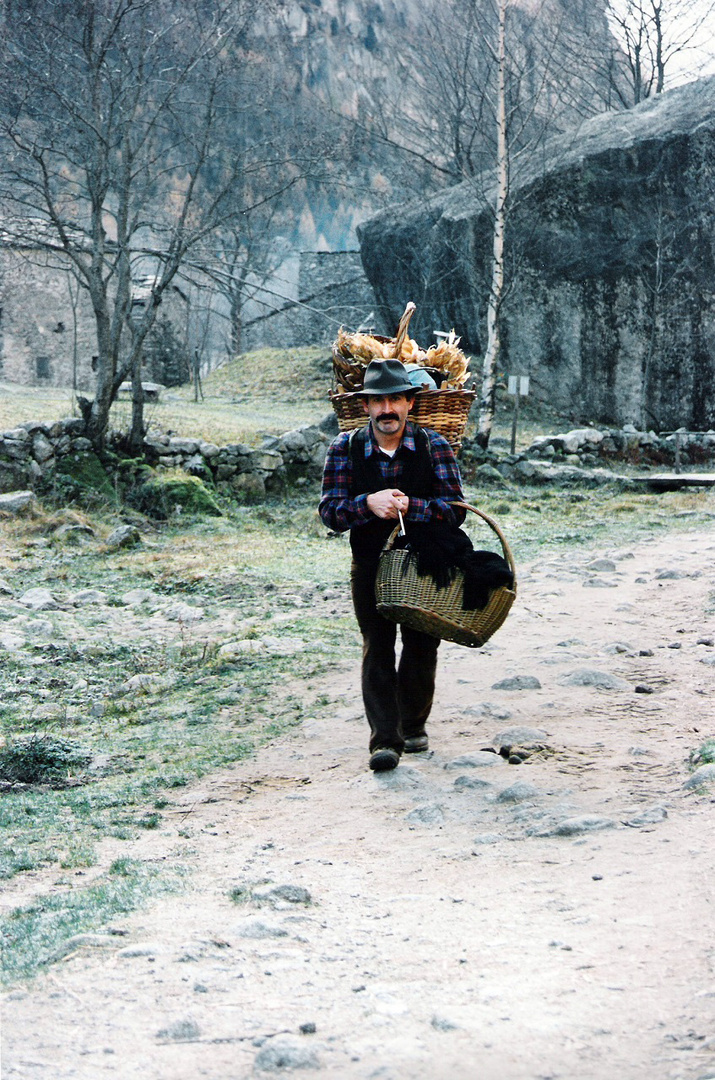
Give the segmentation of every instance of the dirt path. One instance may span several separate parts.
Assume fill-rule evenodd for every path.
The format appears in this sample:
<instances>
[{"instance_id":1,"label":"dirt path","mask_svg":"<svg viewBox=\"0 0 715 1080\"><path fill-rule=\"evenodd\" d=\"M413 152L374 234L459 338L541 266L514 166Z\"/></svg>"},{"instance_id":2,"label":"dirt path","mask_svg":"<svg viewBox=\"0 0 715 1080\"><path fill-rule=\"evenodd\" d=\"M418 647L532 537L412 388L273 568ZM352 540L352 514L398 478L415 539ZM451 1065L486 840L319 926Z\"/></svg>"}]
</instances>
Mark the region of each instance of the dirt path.
<instances>
[{"instance_id":1,"label":"dirt path","mask_svg":"<svg viewBox=\"0 0 715 1080\"><path fill-rule=\"evenodd\" d=\"M443 644L430 754L406 757L394 773L375 777L367 771L366 732L358 702L357 671L339 669L325 691L340 698L333 723L310 721L248 761L181 792L170 817L175 824L145 838L131 853L140 858L183 862L194 870L189 888L76 943L75 951L30 987L9 993L4 1008L3 1077L192 1079L233 1080L302 1068L341 1078L488 1080L659 1080L715 1077L715 943L712 935L715 792L686 789L688 754L715 732L714 602L712 588L715 537L695 533L658 539L632 550L560 559L521 572L519 602L501 633L480 653ZM481 750L515 724L544 731L510 741L549 744L519 766ZM536 677L542 688L493 689L495 683L515 675ZM567 684L598 681L594 670L615 678L613 689Z\"/></svg>"}]
</instances>

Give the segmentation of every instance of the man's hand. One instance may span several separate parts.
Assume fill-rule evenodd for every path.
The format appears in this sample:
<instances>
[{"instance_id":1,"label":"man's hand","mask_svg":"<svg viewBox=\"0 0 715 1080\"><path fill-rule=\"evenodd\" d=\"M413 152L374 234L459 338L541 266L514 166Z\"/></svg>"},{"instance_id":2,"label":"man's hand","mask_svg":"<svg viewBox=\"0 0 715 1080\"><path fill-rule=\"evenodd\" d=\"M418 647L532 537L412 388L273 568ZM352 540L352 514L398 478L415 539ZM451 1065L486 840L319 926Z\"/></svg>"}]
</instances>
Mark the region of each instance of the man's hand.
<instances>
[{"instance_id":1,"label":"man's hand","mask_svg":"<svg viewBox=\"0 0 715 1080\"><path fill-rule=\"evenodd\" d=\"M398 489L385 489L367 496L367 505L371 512L381 519L397 519L399 510L404 516L407 512L409 504L409 497Z\"/></svg>"}]
</instances>

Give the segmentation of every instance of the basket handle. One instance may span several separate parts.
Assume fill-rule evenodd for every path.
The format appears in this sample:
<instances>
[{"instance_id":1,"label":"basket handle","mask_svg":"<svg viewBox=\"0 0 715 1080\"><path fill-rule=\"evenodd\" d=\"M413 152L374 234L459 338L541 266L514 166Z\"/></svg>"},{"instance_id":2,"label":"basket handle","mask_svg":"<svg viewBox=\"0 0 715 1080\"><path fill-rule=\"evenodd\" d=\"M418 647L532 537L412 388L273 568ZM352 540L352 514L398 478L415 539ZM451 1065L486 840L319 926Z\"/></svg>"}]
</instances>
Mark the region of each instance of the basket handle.
<instances>
[{"instance_id":1,"label":"basket handle","mask_svg":"<svg viewBox=\"0 0 715 1080\"><path fill-rule=\"evenodd\" d=\"M495 533L500 541L505 559L513 575L515 586L516 584L516 566L511 549L501 529L494 519L484 512L464 502L456 501L451 503L451 506L468 510L480 516L491 528ZM385 543L382 551L387 552L393 548L395 541L400 533L399 523L393 530Z\"/></svg>"},{"instance_id":2,"label":"basket handle","mask_svg":"<svg viewBox=\"0 0 715 1080\"><path fill-rule=\"evenodd\" d=\"M502 546L504 557L508 564L514 576L514 582L516 582L516 566L511 549L501 529L495 520L484 512L464 502L453 502L451 505L455 507L466 509L480 516L492 529L496 534Z\"/></svg>"},{"instance_id":3,"label":"basket handle","mask_svg":"<svg viewBox=\"0 0 715 1080\"><path fill-rule=\"evenodd\" d=\"M395 338L394 353L395 358L399 358L400 351L405 339L410 320L416 309L416 304L410 300L407 304L404 312L400 320Z\"/></svg>"}]
</instances>

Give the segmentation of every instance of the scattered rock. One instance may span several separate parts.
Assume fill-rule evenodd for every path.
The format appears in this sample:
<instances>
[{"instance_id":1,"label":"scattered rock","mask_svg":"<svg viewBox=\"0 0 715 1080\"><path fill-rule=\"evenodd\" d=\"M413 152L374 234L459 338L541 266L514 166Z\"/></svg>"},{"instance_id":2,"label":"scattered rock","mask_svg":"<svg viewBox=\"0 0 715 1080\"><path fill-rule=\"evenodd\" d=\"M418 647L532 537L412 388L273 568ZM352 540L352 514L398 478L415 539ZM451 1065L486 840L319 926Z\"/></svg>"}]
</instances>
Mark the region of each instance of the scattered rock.
<instances>
[{"instance_id":1,"label":"scattered rock","mask_svg":"<svg viewBox=\"0 0 715 1080\"><path fill-rule=\"evenodd\" d=\"M470 768L493 767L501 764L501 758L496 754L485 751L476 751L478 752L466 753L455 758L444 764L445 770L452 770Z\"/></svg>"},{"instance_id":2,"label":"scattered rock","mask_svg":"<svg viewBox=\"0 0 715 1080\"><path fill-rule=\"evenodd\" d=\"M400 765L398 769L373 774L372 781L381 787L393 790L408 790L424 786L426 782L424 777L417 768L407 765Z\"/></svg>"},{"instance_id":3,"label":"scattered rock","mask_svg":"<svg viewBox=\"0 0 715 1080\"><path fill-rule=\"evenodd\" d=\"M118 951L116 955L120 959L135 959L140 958L153 957L161 954L162 950L161 946L156 943L146 942L128 946Z\"/></svg>"},{"instance_id":4,"label":"scattered rock","mask_svg":"<svg viewBox=\"0 0 715 1080\"><path fill-rule=\"evenodd\" d=\"M170 606L163 611L163 615L167 620L174 621L186 624L190 624L202 620L205 616L205 612L203 608L193 606L183 602L179 602Z\"/></svg>"},{"instance_id":5,"label":"scattered rock","mask_svg":"<svg viewBox=\"0 0 715 1080\"><path fill-rule=\"evenodd\" d=\"M144 603L157 601L157 595L150 590L138 588L125 592L120 598L122 603L128 606L135 606Z\"/></svg>"},{"instance_id":6,"label":"scattered rock","mask_svg":"<svg viewBox=\"0 0 715 1080\"><path fill-rule=\"evenodd\" d=\"M563 686L586 687L592 687L597 689L624 690L630 689L630 685L624 680L610 673L597 669L590 669L582 668L561 677L558 682Z\"/></svg>"},{"instance_id":7,"label":"scattered rock","mask_svg":"<svg viewBox=\"0 0 715 1080\"><path fill-rule=\"evenodd\" d=\"M615 827L616 823L613 819L596 815L583 815L562 820L550 828L539 832L535 835L544 836L561 836L568 837Z\"/></svg>"},{"instance_id":8,"label":"scattered rock","mask_svg":"<svg viewBox=\"0 0 715 1080\"><path fill-rule=\"evenodd\" d=\"M499 835L495 833L482 833L473 838L473 843L478 846L487 845L492 845L498 843L501 839Z\"/></svg>"},{"instance_id":9,"label":"scattered rock","mask_svg":"<svg viewBox=\"0 0 715 1080\"><path fill-rule=\"evenodd\" d=\"M254 918L247 918L244 922L237 927L235 932L238 937L258 940L274 938L282 938L288 936L287 931L276 924L266 922L262 920Z\"/></svg>"},{"instance_id":10,"label":"scattered rock","mask_svg":"<svg viewBox=\"0 0 715 1080\"><path fill-rule=\"evenodd\" d=\"M145 693L150 693L157 690L167 689L172 684L172 680L167 676L156 672L138 673L133 676L122 685L122 689L126 691L141 691Z\"/></svg>"},{"instance_id":11,"label":"scattered rock","mask_svg":"<svg viewBox=\"0 0 715 1080\"><path fill-rule=\"evenodd\" d=\"M489 702L479 703L480 704L470 705L462 710L465 715L477 717L487 717L498 720L506 720L510 719L512 715L510 710Z\"/></svg>"},{"instance_id":12,"label":"scattered rock","mask_svg":"<svg viewBox=\"0 0 715 1080\"><path fill-rule=\"evenodd\" d=\"M429 804L415 808L406 815L406 819L409 823L424 825L438 825L443 823L444 819L444 813L441 807L436 804Z\"/></svg>"},{"instance_id":13,"label":"scattered rock","mask_svg":"<svg viewBox=\"0 0 715 1080\"><path fill-rule=\"evenodd\" d=\"M696 642L697 645L702 645L708 647L715 647L715 640L711 637L699 637ZM4 583L0 581L0 592L3 592L2 587Z\"/></svg>"},{"instance_id":14,"label":"scattered rock","mask_svg":"<svg viewBox=\"0 0 715 1080\"><path fill-rule=\"evenodd\" d=\"M692 790L710 782L715 781L715 762L703 765L696 769L683 785L687 789Z\"/></svg>"},{"instance_id":15,"label":"scattered rock","mask_svg":"<svg viewBox=\"0 0 715 1080\"><path fill-rule=\"evenodd\" d=\"M95 537L93 529L87 525L67 523L62 525L53 532L53 539L71 544L77 544Z\"/></svg>"},{"instance_id":16,"label":"scattered rock","mask_svg":"<svg viewBox=\"0 0 715 1080\"><path fill-rule=\"evenodd\" d=\"M71 598L71 603L77 606L103 605L107 603L107 597L105 593L97 589L90 589L79 590Z\"/></svg>"},{"instance_id":17,"label":"scattered rock","mask_svg":"<svg viewBox=\"0 0 715 1080\"><path fill-rule=\"evenodd\" d=\"M446 1018L435 1015L431 1021L431 1025L436 1031L446 1032L458 1030L458 1025L450 1020Z\"/></svg>"},{"instance_id":18,"label":"scattered rock","mask_svg":"<svg viewBox=\"0 0 715 1080\"><path fill-rule=\"evenodd\" d=\"M317 1069L321 1068L319 1058L315 1050L305 1044L285 1039L273 1039L260 1049L254 1060L254 1066L257 1071L275 1073L297 1069Z\"/></svg>"},{"instance_id":19,"label":"scattered rock","mask_svg":"<svg viewBox=\"0 0 715 1080\"><path fill-rule=\"evenodd\" d=\"M32 588L23 593L19 598L19 602L25 606L37 611L57 609L59 605L50 591L44 588Z\"/></svg>"},{"instance_id":20,"label":"scattered rock","mask_svg":"<svg viewBox=\"0 0 715 1080\"><path fill-rule=\"evenodd\" d=\"M583 587L598 588L606 588L610 589L619 587L617 582L609 580L605 580L599 577L586 578L582 583Z\"/></svg>"},{"instance_id":21,"label":"scattered rock","mask_svg":"<svg viewBox=\"0 0 715 1080\"><path fill-rule=\"evenodd\" d=\"M605 558L598 558L587 564L586 569L597 572L614 572L617 568L616 564L613 560Z\"/></svg>"},{"instance_id":22,"label":"scattered rock","mask_svg":"<svg viewBox=\"0 0 715 1080\"><path fill-rule=\"evenodd\" d=\"M261 654L266 652L266 647L261 639L242 639L242 640L227 643L220 648L218 654L219 658L229 661L242 658L243 656L250 655Z\"/></svg>"},{"instance_id":23,"label":"scattered rock","mask_svg":"<svg viewBox=\"0 0 715 1080\"><path fill-rule=\"evenodd\" d=\"M111 549L116 550L122 549L134 546L141 542L141 537L139 531L135 526L127 525L121 525L114 529L109 535L106 540L106 546Z\"/></svg>"},{"instance_id":24,"label":"scattered rock","mask_svg":"<svg viewBox=\"0 0 715 1080\"><path fill-rule=\"evenodd\" d=\"M538 788L531 784L525 781L516 781L515 783L504 789L496 795L496 801L503 803L516 803L539 797L540 793Z\"/></svg>"},{"instance_id":25,"label":"scattered rock","mask_svg":"<svg viewBox=\"0 0 715 1080\"><path fill-rule=\"evenodd\" d=\"M635 686L635 693L648 695L654 693L654 689L651 685L641 683Z\"/></svg>"},{"instance_id":26,"label":"scattered rock","mask_svg":"<svg viewBox=\"0 0 715 1080\"><path fill-rule=\"evenodd\" d=\"M0 631L0 647L8 651L15 651L23 648L26 642L25 638L15 633Z\"/></svg>"},{"instance_id":27,"label":"scattered rock","mask_svg":"<svg viewBox=\"0 0 715 1080\"><path fill-rule=\"evenodd\" d=\"M14 591L7 581L0 579L0 595L10 596L14 596Z\"/></svg>"},{"instance_id":28,"label":"scattered rock","mask_svg":"<svg viewBox=\"0 0 715 1080\"><path fill-rule=\"evenodd\" d=\"M508 677L493 684L491 689L515 691L534 689L541 689L541 683L535 676L521 675L516 676Z\"/></svg>"},{"instance_id":29,"label":"scattered rock","mask_svg":"<svg viewBox=\"0 0 715 1080\"><path fill-rule=\"evenodd\" d=\"M664 820L668 817L667 811L665 807L658 805L644 810L625 821L624 824L636 828L658 823Z\"/></svg>"},{"instance_id":30,"label":"scattered rock","mask_svg":"<svg viewBox=\"0 0 715 1080\"><path fill-rule=\"evenodd\" d=\"M487 781L477 777L466 775L455 777L454 786L456 790L476 789L477 790L487 790L492 788L493 784Z\"/></svg>"},{"instance_id":31,"label":"scattered rock","mask_svg":"<svg viewBox=\"0 0 715 1080\"><path fill-rule=\"evenodd\" d=\"M518 745L526 748L541 749L546 745L549 736L544 730L525 726L516 726L503 730L496 734L492 740L492 744L498 749L504 746Z\"/></svg>"},{"instance_id":32,"label":"scattered rock","mask_svg":"<svg viewBox=\"0 0 715 1080\"><path fill-rule=\"evenodd\" d=\"M32 507L34 500L34 494L30 491L19 491L4 494L0 494L0 512L12 514L18 514Z\"/></svg>"},{"instance_id":33,"label":"scattered rock","mask_svg":"<svg viewBox=\"0 0 715 1080\"><path fill-rule=\"evenodd\" d=\"M308 905L313 901L309 890L301 886L289 884L274 886L263 886L252 891L252 898L257 901L277 904Z\"/></svg>"},{"instance_id":34,"label":"scattered rock","mask_svg":"<svg viewBox=\"0 0 715 1080\"><path fill-rule=\"evenodd\" d=\"M634 650L630 643L618 641L610 644L604 647L603 652L608 655L616 655L633 654Z\"/></svg>"},{"instance_id":35,"label":"scattered rock","mask_svg":"<svg viewBox=\"0 0 715 1080\"><path fill-rule=\"evenodd\" d=\"M172 1041L192 1041L200 1037L201 1032L198 1024L192 1019L182 1019L176 1021L167 1027L162 1029L157 1032L157 1038Z\"/></svg>"}]
</instances>

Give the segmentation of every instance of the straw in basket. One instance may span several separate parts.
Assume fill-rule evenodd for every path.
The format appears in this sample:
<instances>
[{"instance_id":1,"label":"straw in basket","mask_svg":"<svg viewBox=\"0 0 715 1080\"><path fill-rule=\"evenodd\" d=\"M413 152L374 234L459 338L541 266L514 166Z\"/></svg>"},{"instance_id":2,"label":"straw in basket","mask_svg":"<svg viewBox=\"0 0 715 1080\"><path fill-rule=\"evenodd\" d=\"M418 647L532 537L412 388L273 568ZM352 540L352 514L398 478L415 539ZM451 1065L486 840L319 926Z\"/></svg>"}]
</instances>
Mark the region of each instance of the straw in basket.
<instances>
[{"instance_id":1,"label":"straw in basket","mask_svg":"<svg viewBox=\"0 0 715 1080\"><path fill-rule=\"evenodd\" d=\"M416 393L410 420L424 427L428 427L436 431L447 439L456 454L460 449L471 407L476 397L476 391L462 388L423 390ZM333 348L333 368L339 391L330 394L331 403L337 417L340 431L350 431L365 425L366 418L362 403L363 399L361 393L365 370L369 361L367 357L358 358L344 355L336 343ZM389 345L388 353L398 358L415 308L414 303L410 302L404 312L394 339L374 335L373 340ZM439 386L446 373L427 366L425 372L432 375Z\"/></svg>"},{"instance_id":2,"label":"straw in basket","mask_svg":"<svg viewBox=\"0 0 715 1080\"><path fill-rule=\"evenodd\" d=\"M438 589L429 575L418 576L411 552L393 546L400 530L396 527L382 550L376 581L376 597L377 609L384 617L435 637L473 648L481 647L503 624L516 597L516 570L513 556L505 537L496 522L485 513L466 503L453 503L457 507L461 507L478 515L490 526L500 540L504 556L514 576L512 588L502 586L491 590L486 608L463 610L462 605L464 574L458 569L453 582L444 588Z\"/></svg>"}]
</instances>

